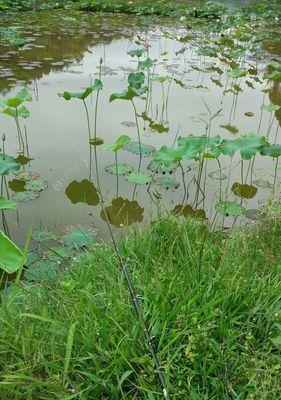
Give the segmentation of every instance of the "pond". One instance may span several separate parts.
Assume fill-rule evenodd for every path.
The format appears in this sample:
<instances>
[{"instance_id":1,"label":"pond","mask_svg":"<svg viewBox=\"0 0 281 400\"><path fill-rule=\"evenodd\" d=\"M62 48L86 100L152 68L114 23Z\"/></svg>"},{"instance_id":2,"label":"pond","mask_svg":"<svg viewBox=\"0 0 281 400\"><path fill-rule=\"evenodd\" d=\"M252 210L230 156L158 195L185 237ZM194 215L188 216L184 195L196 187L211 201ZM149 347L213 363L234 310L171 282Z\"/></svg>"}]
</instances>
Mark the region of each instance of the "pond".
<instances>
[{"instance_id":1,"label":"pond","mask_svg":"<svg viewBox=\"0 0 281 400\"><path fill-rule=\"evenodd\" d=\"M103 237L107 237L107 230L99 201L101 191L112 224L121 232L126 225L152 220L159 208L195 217L205 217L218 226L230 226L239 218L242 222L247 217L254 219L260 215L257 209L273 195L280 196L280 158L260 154L265 143L280 144L281 102L280 81L269 79L267 75L280 72L280 41L276 40L276 27L268 28L268 33L254 32L253 28L229 28L230 35L186 28L184 21L174 21L118 15L83 14L62 14L58 11L50 13L30 13L13 20L2 20L2 29L6 35L0 47L0 87L3 99L14 97L24 87L32 95L32 101L23 102L30 114L28 118L19 118L20 131L11 115L1 114L1 135L5 134L4 148L6 154L15 158L21 165L2 179L2 195L18 202L18 211L2 211L2 221L13 240L22 245L32 221L34 228L44 227L59 233L70 231L72 227L94 226ZM155 154L163 145L173 150L191 136L205 137L204 148L180 162L174 155L163 155L170 160L165 164L159 155L154 160ZM65 92L78 93L93 85L96 79L102 81L102 90L93 90L85 100L74 98L67 101ZM130 75L136 93L133 102L109 97L114 93L121 93L128 88L128 76L133 73L138 75ZM238 146L232 157L228 154L229 146L218 157L214 154L223 139ZM123 134L131 140L115 152L104 147L115 142ZM238 145L238 138L251 134L243 139L250 154L245 155ZM92 139L95 135L104 142L99 147L89 143L89 134ZM148 91L137 92L143 86L148 86ZM98 169L100 185L98 189L96 165ZM89 118L90 134L88 130L87 112Z\"/></svg>"}]
</instances>

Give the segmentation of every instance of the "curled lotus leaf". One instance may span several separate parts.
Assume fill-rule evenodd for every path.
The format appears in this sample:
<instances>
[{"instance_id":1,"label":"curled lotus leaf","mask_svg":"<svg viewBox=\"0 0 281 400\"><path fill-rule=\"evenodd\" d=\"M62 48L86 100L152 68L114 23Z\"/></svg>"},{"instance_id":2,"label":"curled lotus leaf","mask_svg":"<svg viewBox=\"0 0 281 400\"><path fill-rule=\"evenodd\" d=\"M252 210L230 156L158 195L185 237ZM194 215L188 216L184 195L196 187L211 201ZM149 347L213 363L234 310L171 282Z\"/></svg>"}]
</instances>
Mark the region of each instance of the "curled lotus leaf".
<instances>
[{"instance_id":1,"label":"curled lotus leaf","mask_svg":"<svg viewBox=\"0 0 281 400\"><path fill-rule=\"evenodd\" d=\"M246 199L251 199L256 195L258 190L256 186L246 184L242 184L238 182L235 182L232 186L231 191L237 196Z\"/></svg>"},{"instance_id":2,"label":"curled lotus leaf","mask_svg":"<svg viewBox=\"0 0 281 400\"><path fill-rule=\"evenodd\" d=\"M133 49L127 52L127 54L131 56L131 57L135 57L140 58L147 50L144 48L141 48L137 49Z\"/></svg>"},{"instance_id":3,"label":"curled lotus leaf","mask_svg":"<svg viewBox=\"0 0 281 400\"><path fill-rule=\"evenodd\" d=\"M170 147L164 146L162 146L160 150L155 153L154 157L154 161L168 167L172 165L177 164L182 160L184 152L184 149L182 148L175 149Z\"/></svg>"},{"instance_id":4,"label":"curled lotus leaf","mask_svg":"<svg viewBox=\"0 0 281 400\"><path fill-rule=\"evenodd\" d=\"M101 149L107 151L111 151L116 152L122 148L126 145L131 141L131 138L129 136L125 135L121 135L115 142L111 144L105 145L102 146Z\"/></svg>"},{"instance_id":5,"label":"curled lotus leaf","mask_svg":"<svg viewBox=\"0 0 281 400\"><path fill-rule=\"evenodd\" d=\"M26 257L20 249L0 230L0 269L1 269L9 274L16 272L23 265L26 260Z\"/></svg>"},{"instance_id":6,"label":"curled lotus leaf","mask_svg":"<svg viewBox=\"0 0 281 400\"><path fill-rule=\"evenodd\" d=\"M134 167L128 164L124 163L117 163L117 165L115 164L108 165L105 167L105 171L113 175L124 176L130 174L134 169Z\"/></svg>"},{"instance_id":7,"label":"curled lotus leaf","mask_svg":"<svg viewBox=\"0 0 281 400\"><path fill-rule=\"evenodd\" d=\"M129 86L135 88L139 89L145 81L146 77L144 73L142 72L137 72L135 73L133 72L128 75L128 80Z\"/></svg>"},{"instance_id":8,"label":"curled lotus leaf","mask_svg":"<svg viewBox=\"0 0 281 400\"><path fill-rule=\"evenodd\" d=\"M146 86L142 88L138 89L137 88L133 88L129 86L128 89L120 93L115 93L111 94L109 101L111 102L118 99L123 100L130 101L134 98L142 95L148 91L148 87Z\"/></svg>"},{"instance_id":9,"label":"curled lotus leaf","mask_svg":"<svg viewBox=\"0 0 281 400\"><path fill-rule=\"evenodd\" d=\"M277 158L281 156L281 145L279 144L274 144L272 145L266 146L261 149L261 155L265 156L269 156L275 158Z\"/></svg>"},{"instance_id":10,"label":"curled lotus leaf","mask_svg":"<svg viewBox=\"0 0 281 400\"><path fill-rule=\"evenodd\" d=\"M3 175L9 173L10 171L15 172L19 171L20 170L20 166L13 157L6 155L0 154L0 175Z\"/></svg>"}]
</instances>

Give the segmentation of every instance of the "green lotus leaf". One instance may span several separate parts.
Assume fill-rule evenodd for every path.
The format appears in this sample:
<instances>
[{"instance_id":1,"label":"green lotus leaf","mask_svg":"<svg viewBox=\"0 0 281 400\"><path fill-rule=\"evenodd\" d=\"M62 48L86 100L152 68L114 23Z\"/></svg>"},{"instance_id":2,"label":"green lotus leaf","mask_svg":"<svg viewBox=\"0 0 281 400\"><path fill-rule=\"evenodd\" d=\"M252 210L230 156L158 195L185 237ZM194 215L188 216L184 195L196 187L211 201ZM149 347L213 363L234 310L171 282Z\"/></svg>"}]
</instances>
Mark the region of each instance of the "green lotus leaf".
<instances>
[{"instance_id":1,"label":"green lotus leaf","mask_svg":"<svg viewBox=\"0 0 281 400\"><path fill-rule=\"evenodd\" d=\"M160 150L155 153L154 158L155 161L169 167L170 166L180 162L182 159L184 154L183 149L180 148L176 149L165 146L162 146Z\"/></svg>"},{"instance_id":2,"label":"green lotus leaf","mask_svg":"<svg viewBox=\"0 0 281 400\"><path fill-rule=\"evenodd\" d=\"M191 135L184 137L178 137L178 147L182 150L183 158L188 159L193 159L198 160L202 155L207 158L216 158L220 155L221 151L220 149L221 139L219 135L213 137L201 136L196 136Z\"/></svg>"},{"instance_id":3,"label":"green lotus leaf","mask_svg":"<svg viewBox=\"0 0 281 400\"><path fill-rule=\"evenodd\" d=\"M256 154L260 152L263 146L267 143L267 139L265 136L261 136L254 134L250 134L244 136L239 139L240 149L241 156L243 160L248 160Z\"/></svg>"},{"instance_id":4,"label":"green lotus leaf","mask_svg":"<svg viewBox=\"0 0 281 400\"><path fill-rule=\"evenodd\" d=\"M114 143L106 145L101 146L100 149L103 150L107 151L111 151L115 152L118 151L131 141L131 139L129 136L125 135L121 135Z\"/></svg>"},{"instance_id":5,"label":"green lotus leaf","mask_svg":"<svg viewBox=\"0 0 281 400\"><path fill-rule=\"evenodd\" d=\"M46 190L48 186L48 184L46 180L36 180L32 181L28 181L25 185L24 190L31 191L40 192Z\"/></svg>"},{"instance_id":6,"label":"green lotus leaf","mask_svg":"<svg viewBox=\"0 0 281 400\"><path fill-rule=\"evenodd\" d=\"M0 268L9 274L13 273L20 269L24 263L26 259L26 257L20 249L0 230Z\"/></svg>"},{"instance_id":7,"label":"green lotus leaf","mask_svg":"<svg viewBox=\"0 0 281 400\"><path fill-rule=\"evenodd\" d=\"M94 84L92 86L93 91L98 91L103 89L103 84L101 80L97 79L95 79Z\"/></svg>"},{"instance_id":8,"label":"green lotus leaf","mask_svg":"<svg viewBox=\"0 0 281 400\"><path fill-rule=\"evenodd\" d=\"M146 49L145 48L141 48L139 49L134 49L127 52L127 54L131 56L131 57L135 57L140 58L146 51Z\"/></svg>"},{"instance_id":9,"label":"green lotus leaf","mask_svg":"<svg viewBox=\"0 0 281 400\"><path fill-rule=\"evenodd\" d=\"M227 216L231 216L236 217L240 216L244 214L245 210L241 205L235 202L225 201L227 202L220 202L216 204L215 208L221 213Z\"/></svg>"},{"instance_id":10,"label":"green lotus leaf","mask_svg":"<svg viewBox=\"0 0 281 400\"><path fill-rule=\"evenodd\" d=\"M152 176L148 174L136 172L131 172L126 178L127 181L131 183L143 185L145 185L151 182L152 180Z\"/></svg>"},{"instance_id":11,"label":"green lotus leaf","mask_svg":"<svg viewBox=\"0 0 281 400\"><path fill-rule=\"evenodd\" d=\"M13 117L14 118L19 117L23 117L21 118L27 119L28 118L30 114L28 109L24 106L22 106L18 108L10 107L8 107L3 110L3 113Z\"/></svg>"},{"instance_id":12,"label":"green lotus leaf","mask_svg":"<svg viewBox=\"0 0 281 400\"><path fill-rule=\"evenodd\" d=\"M162 84L163 83L168 80L171 79L169 76L157 76L156 78L155 76L153 80Z\"/></svg>"},{"instance_id":13,"label":"green lotus leaf","mask_svg":"<svg viewBox=\"0 0 281 400\"><path fill-rule=\"evenodd\" d=\"M176 189L180 186L179 182L178 182L173 179L171 179L167 177L159 177L161 178L157 178L155 181L156 184L166 189Z\"/></svg>"},{"instance_id":14,"label":"green lotus leaf","mask_svg":"<svg viewBox=\"0 0 281 400\"><path fill-rule=\"evenodd\" d=\"M74 98L80 99L83 100L87 98L93 91L94 90L90 87L87 87L84 92L75 92L77 93L65 91L62 93L58 93L59 96L64 98L64 99L68 101Z\"/></svg>"},{"instance_id":15,"label":"green lotus leaf","mask_svg":"<svg viewBox=\"0 0 281 400\"><path fill-rule=\"evenodd\" d=\"M267 105L265 104L261 105L261 109L269 112L273 112L278 111L281 107L281 106L271 103L267 104Z\"/></svg>"},{"instance_id":16,"label":"green lotus leaf","mask_svg":"<svg viewBox=\"0 0 281 400\"><path fill-rule=\"evenodd\" d=\"M141 143L140 145L139 142L130 142L123 148L126 150L135 154L146 156L152 156L155 152L155 147Z\"/></svg>"},{"instance_id":17,"label":"green lotus leaf","mask_svg":"<svg viewBox=\"0 0 281 400\"><path fill-rule=\"evenodd\" d=\"M126 90L121 93L115 93L111 94L109 101L111 102L118 99L129 101L136 97L137 97L143 94L148 91L148 87L146 87L139 89L133 88L129 86L127 90Z\"/></svg>"},{"instance_id":18,"label":"green lotus leaf","mask_svg":"<svg viewBox=\"0 0 281 400\"><path fill-rule=\"evenodd\" d=\"M251 199L256 195L258 190L256 186L245 184L240 184L239 182L235 182L232 186L231 190L236 196L247 199Z\"/></svg>"},{"instance_id":19,"label":"green lotus leaf","mask_svg":"<svg viewBox=\"0 0 281 400\"><path fill-rule=\"evenodd\" d=\"M0 154L0 175L6 174L11 171L14 172L16 172L20 170L20 164L18 164L14 158L10 156L3 156L3 154Z\"/></svg>"},{"instance_id":20,"label":"green lotus leaf","mask_svg":"<svg viewBox=\"0 0 281 400\"><path fill-rule=\"evenodd\" d=\"M145 81L146 76L145 75L143 72L139 72L135 73L130 73L128 77L128 82L130 87L137 88L138 90Z\"/></svg>"},{"instance_id":21,"label":"green lotus leaf","mask_svg":"<svg viewBox=\"0 0 281 400\"><path fill-rule=\"evenodd\" d=\"M43 259L38 261L34 264L27 268L24 274L24 277L27 282L42 282L51 281L57 278L57 276L60 270L60 266L57 261L55 261L47 259Z\"/></svg>"},{"instance_id":22,"label":"green lotus leaf","mask_svg":"<svg viewBox=\"0 0 281 400\"><path fill-rule=\"evenodd\" d=\"M241 69L237 67L237 68L232 69L232 70L227 72L227 76L230 78L234 78L233 79L246 76L248 73L248 71L244 70Z\"/></svg>"},{"instance_id":23,"label":"green lotus leaf","mask_svg":"<svg viewBox=\"0 0 281 400\"><path fill-rule=\"evenodd\" d=\"M155 59L153 60L149 58L147 58L147 59L143 61L139 61L138 66L140 70L145 70L146 68L150 68L154 65L157 60Z\"/></svg>"},{"instance_id":24,"label":"green lotus leaf","mask_svg":"<svg viewBox=\"0 0 281 400\"><path fill-rule=\"evenodd\" d=\"M266 156L270 156L274 158L280 157L281 155L281 145L279 144L274 144L272 145L266 146L261 149L261 155Z\"/></svg>"},{"instance_id":25,"label":"green lotus leaf","mask_svg":"<svg viewBox=\"0 0 281 400\"><path fill-rule=\"evenodd\" d=\"M15 201L7 199L1 196L0 197L0 210L16 210L17 208L17 203Z\"/></svg>"},{"instance_id":26,"label":"green lotus leaf","mask_svg":"<svg viewBox=\"0 0 281 400\"><path fill-rule=\"evenodd\" d=\"M17 192L13 195L13 199L18 202L22 202L31 201L36 199L40 196L40 192L30 191L25 191L23 192Z\"/></svg>"},{"instance_id":27,"label":"green lotus leaf","mask_svg":"<svg viewBox=\"0 0 281 400\"><path fill-rule=\"evenodd\" d=\"M73 229L62 237L63 242L68 246L72 248L77 248L86 247L92 245L96 240L97 234L96 236L96 231L91 228L92 227L73 227Z\"/></svg>"},{"instance_id":28,"label":"green lotus leaf","mask_svg":"<svg viewBox=\"0 0 281 400\"><path fill-rule=\"evenodd\" d=\"M9 41L10 45L18 47L22 47L27 43L25 39L19 38L14 38L16 39L12 39Z\"/></svg>"},{"instance_id":29,"label":"green lotus leaf","mask_svg":"<svg viewBox=\"0 0 281 400\"><path fill-rule=\"evenodd\" d=\"M123 176L127 175L133 171L134 169L134 167L128 164L122 163L117 163L117 166L116 164L112 164L105 167L105 171L113 175Z\"/></svg>"},{"instance_id":30,"label":"green lotus leaf","mask_svg":"<svg viewBox=\"0 0 281 400\"><path fill-rule=\"evenodd\" d=\"M171 174L175 172L179 166L179 163L173 163L168 165L164 165L154 160L152 160L147 167L150 171L157 173L162 173L163 175L167 174Z\"/></svg>"},{"instance_id":31,"label":"green lotus leaf","mask_svg":"<svg viewBox=\"0 0 281 400\"><path fill-rule=\"evenodd\" d=\"M177 56L184 53L187 49L187 47L184 47L179 50L174 53L177 55Z\"/></svg>"}]
</instances>

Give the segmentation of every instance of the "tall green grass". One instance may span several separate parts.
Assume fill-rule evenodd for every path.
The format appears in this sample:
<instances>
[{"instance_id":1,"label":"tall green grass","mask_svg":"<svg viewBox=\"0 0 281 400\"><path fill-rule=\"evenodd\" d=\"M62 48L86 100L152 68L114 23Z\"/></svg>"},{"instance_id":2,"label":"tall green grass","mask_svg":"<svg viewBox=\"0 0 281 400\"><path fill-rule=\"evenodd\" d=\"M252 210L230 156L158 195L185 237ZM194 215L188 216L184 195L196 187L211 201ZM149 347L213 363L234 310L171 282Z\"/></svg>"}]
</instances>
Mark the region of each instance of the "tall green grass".
<instances>
[{"instance_id":1,"label":"tall green grass","mask_svg":"<svg viewBox=\"0 0 281 400\"><path fill-rule=\"evenodd\" d=\"M281 216L280 207L262 221L232 232L228 239L221 233L211 233L207 226L193 219L182 223L172 218L160 219L144 230L132 232L121 244L121 249L128 262L128 266L138 293L144 315L149 324L167 381L170 394L173 399L248 399L280 399L281 386L280 379L280 325ZM55 281L40 285L24 286L3 299L0 314L0 400L28 399L163 399L153 365L113 250L109 245L102 244L84 253Z\"/></svg>"}]
</instances>

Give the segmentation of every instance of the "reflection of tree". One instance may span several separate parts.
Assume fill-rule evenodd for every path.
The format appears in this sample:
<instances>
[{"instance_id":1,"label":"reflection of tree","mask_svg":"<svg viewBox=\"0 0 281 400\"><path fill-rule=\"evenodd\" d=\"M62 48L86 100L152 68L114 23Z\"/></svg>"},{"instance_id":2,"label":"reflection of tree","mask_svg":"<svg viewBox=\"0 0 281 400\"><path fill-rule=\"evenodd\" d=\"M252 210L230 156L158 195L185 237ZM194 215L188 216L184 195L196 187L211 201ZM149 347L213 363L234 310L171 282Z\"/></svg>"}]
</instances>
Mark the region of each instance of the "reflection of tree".
<instances>
[{"instance_id":1,"label":"reflection of tree","mask_svg":"<svg viewBox=\"0 0 281 400\"><path fill-rule=\"evenodd\" d=\"M128 199L124 199L120 197L112 200L111 205L105 208L110 223L117 227L121 227L124 225L128 226L135 222L140 222L143 220L143 216L144 208L140 207L137 201L129 201ZM103 220L106 220L103 210L100 215Z\"/></svg>"},{"instance_id":2,"label":"reflection of tree","mask_svg":"<svg viewBox=\"0 0 281 400\"><path fill-rule=\"evenodd\" d=\"M16 49L9 44L9 38L3 41L4 45L0 46L1 68L11 70L10 77L29 82L34 79L39 79L44 75L48 74L53 71L59 71L73 64L74 62L79 63L82 59L85 52L91 50L91 47L97 44L108 44L117 39L131 36L135 25L129 17L120 16L116 17L104 16L99 16L96 14L83 14L70 22L65 21L65 16L59 13L38 13L24 14L25 19L24 23L8 19L0 21L2 26L8 26L12 24L17 24L25 30L19 31L20 36L27 40L27 49ZM5 72L1 78L0 74L0 91L7 92L15 85L15 81L8 81ZM33 69L23 69L26 68L33 67Z\"/></svg>"},{"instance_id":3,"label":"reflection of tree","mask_svg":"<svg viewBox=\"0 0 281 400\"><path fill-rule=\"evenodd\" d=\"M280 106L281 106L281 89L280 82L276 81L275 81L270 92L269 91L269 96L270 102L271 102ZM276 119L279 121L280 127L281 125L281 107L279 110L275 112Z\"/></svg>"}]
</instances>

